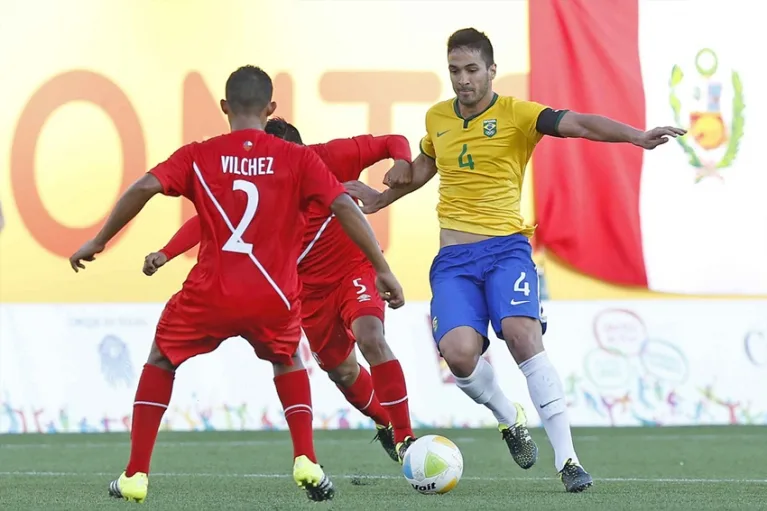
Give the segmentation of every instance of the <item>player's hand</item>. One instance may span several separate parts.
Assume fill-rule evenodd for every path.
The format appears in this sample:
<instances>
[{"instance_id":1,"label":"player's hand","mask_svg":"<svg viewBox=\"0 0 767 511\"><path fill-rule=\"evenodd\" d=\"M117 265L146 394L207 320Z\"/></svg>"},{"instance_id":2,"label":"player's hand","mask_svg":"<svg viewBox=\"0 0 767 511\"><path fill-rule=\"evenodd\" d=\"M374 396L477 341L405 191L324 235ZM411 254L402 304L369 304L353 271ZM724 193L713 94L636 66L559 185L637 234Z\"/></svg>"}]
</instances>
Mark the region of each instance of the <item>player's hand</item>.
<instances>
[{"instance_id":1,"label":"player's hand","mask_svg":"<svg viewBox=\"0 0 767 511\"><path fill-rule=\"evenodd\" d=\"M400 188L409 185L412 181L413 174L410 163L404 160L397 160L385 175L383 180L383 184L390 188Z\"/></svg>"},{"instance_id":2,"label":"player's hand","mask_svg":"<svg viewBox=\"0 0 767 511\"><path fill-rule=\"evenodd\" d=\"M363 205L361 209L363 213L368 214L374 213L380 210L383 206L380 200L381 193L366 184L359 181L349 181L344 183L347 191L352 197L360 201Z\"/></svg>"},{"instance_id":3,"label":"player's hand","mask_svg":"<svg viewBox=\"0 0 767 511\"><path fill-rule=\"evenodd\" d=\"M143 268L143 273L148 276L151 276L158 271L158 269L164 265L168 260L167 256L162 252L155 252L148 254L145 258Z\"/></svg>"},{"instance_id":4,"label":"player's hand","mask_svg":"<svg viewBox=\"0 0 767 511\"><path fill-rule=\"evenodd\" d=\"M95 260L95 255L103 251L106 245L98 243L94 240L89 240L69 258L70 265L75 272L79 272L80 269L85 269L84 261L91 262Z\"/></svg>"},{"instance_id":5,"label":"player's hand","mask_svg":"<svg viewBox=\"0 0 767 511\"><path fill-rule=\"evenodd\" d=\"M387 272L377 273L376 284L379 293L382 299L388 302L390 308L397 309L403 306L405 302L403 289L392 272Z\"/></svg>"},{"instance_id":6,"label":"player's hand","mask_svg":"<svg viewBox=\"0 0 767 511\"><path fill-rule=\"evenodd\" d=\"M651 130L647 131L640 135L637 141L635 141L635 145L639 146L645 149L650 150L669 141L670 139L685 135L688 131L676 127L667 126L663 127L657 127Z\"/></svg>"}]
</instances>

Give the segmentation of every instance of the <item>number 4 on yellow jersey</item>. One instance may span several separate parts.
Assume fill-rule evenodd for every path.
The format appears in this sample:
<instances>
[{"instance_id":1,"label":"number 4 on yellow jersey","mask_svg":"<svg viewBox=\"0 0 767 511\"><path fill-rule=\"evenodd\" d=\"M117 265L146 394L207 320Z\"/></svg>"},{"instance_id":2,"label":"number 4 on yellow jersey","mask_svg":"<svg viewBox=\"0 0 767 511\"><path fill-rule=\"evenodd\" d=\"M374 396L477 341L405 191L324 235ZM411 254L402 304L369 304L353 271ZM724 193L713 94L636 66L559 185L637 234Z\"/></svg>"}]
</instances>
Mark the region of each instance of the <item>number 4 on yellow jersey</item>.
<instances>
[{"instance_id":1,"label":"number 4 on yellow jersey","mask_svg":"<svg viewBox=\"0 0 767 511\"><path fill-rule=\"evenodd\" d=\"M472 170L474 169L474 162L472 156L468 151L468 144L463 144L461 152L458 159L460 169L467 167Z\"/></svg>"}]
</instances>

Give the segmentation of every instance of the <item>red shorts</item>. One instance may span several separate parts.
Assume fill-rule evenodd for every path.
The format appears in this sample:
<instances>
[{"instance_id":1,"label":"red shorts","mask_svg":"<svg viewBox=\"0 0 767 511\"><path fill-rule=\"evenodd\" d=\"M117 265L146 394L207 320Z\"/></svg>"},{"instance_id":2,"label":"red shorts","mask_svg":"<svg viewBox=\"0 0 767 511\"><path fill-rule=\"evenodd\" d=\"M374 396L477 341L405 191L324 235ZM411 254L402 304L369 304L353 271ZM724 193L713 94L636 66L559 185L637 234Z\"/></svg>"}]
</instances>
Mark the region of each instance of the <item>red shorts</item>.
<instances>
[{"instance_id":1,"label":"red shorts","mask_svg":"<svg viewBox=\"0 0 767 511\"><path fill-rule=\"evenodd\" d=\"M235 307L211 308L187 307L184 303L183 290L173 296L165 306L156 329L155 342L161 352L176 367L192 357L214 351L221 343L229 338L239 336L243 338L253 347L258 358L274 363L293 365L292 357L297 351L301 339L300 316L296 311L275 315L266 315L255 317L251 314L237 316Z\"/></svg>"},{"instance_id":2,"label":"red shorts","mask_svg":"<svg viewBox=\"0 0 767 511\"><path fill-rule=\"evenodd\" d=\"M365 264L358 267L333 285L327 287L312 289L305 289L301 296L302 306L302 325L313 354L319 365L326 371L336 368L345 360L354 349L355 341L351 328L353 321L364 316L375 316L383 322L384 318L385 304L378 293L376 286L376 273L370 265Z\"/></svg>"}]
</instances>

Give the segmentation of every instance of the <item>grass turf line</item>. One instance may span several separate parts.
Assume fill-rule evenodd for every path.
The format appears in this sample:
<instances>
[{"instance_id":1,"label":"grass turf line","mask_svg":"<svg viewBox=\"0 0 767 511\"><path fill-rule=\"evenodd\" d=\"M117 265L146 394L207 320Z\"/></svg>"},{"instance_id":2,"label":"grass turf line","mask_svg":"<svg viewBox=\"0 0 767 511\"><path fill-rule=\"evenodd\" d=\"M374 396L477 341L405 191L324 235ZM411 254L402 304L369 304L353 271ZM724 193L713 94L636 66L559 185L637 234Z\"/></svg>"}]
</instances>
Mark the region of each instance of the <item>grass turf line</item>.
<instances>
[{"instance_id":1,"label":"grass turf line","mask_svg":"<svg viewBox=\"0 0 767 511\"><path fill-rule=\"evenodd\" d=\"M597 483L591 491L578 495L566 494L554 471L551 449L542 430L531 430L541 449L541 458L533 469L524 472L514 464L496 430L436 430L458 443L465 458L464 478L453 492L444 496L421 496L409 487L396 464L387 458L380 446L370 443L372 430L320 431L316 433L317 454L338 488L337 498L330 504L311 504L290 478L292 452L287 432L236 432L160 433L153 463L149 495L144 510L277 509L454 510L535 509L601 510L650 509L762 509L767 498L767 472L763 469L767 438L763 427L575 429L575 444L582 461ZM0 435L0 509L29 510L44 509L71 510L112 509L131 504L107 498L106 486L124 467L128 453L128 434L45 435Z\"/></svg>"}]
</instances>

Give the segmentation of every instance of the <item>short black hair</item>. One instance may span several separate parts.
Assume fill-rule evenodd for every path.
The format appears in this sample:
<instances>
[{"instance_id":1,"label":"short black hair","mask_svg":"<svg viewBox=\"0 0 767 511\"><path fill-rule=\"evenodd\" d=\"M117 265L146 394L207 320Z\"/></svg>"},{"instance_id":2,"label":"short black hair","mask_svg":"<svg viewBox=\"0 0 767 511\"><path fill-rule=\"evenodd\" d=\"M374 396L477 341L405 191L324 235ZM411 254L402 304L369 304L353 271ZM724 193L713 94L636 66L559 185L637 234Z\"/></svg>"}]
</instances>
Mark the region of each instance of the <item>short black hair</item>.
<instances>
[{"instance_id":1,"label":"short black hair","mask_svg":"<svg viewBox=\"0 0 767 511\"><path fill-rule=\"evenodd\" d=\"M265 127L265 132L287 141L303 145L301 136L297 128L282 118L275 117L270 119L269 119Z\"/></svg>"},{"instance_id":2,"label":"short black hair","mask_svg":"<svg viewBox=\"0 0 767 511\"><path fill-rule=\"evenodd\" d=\"M230 75L225 85L225 96L231 112L235 114L248 114L252 115L259 114L272 100L273 84L269 75L259 67L247 65L239 68Z\"/></svg>"},{"instance_id":3,"label":"short black hair","mask_svg":"<svg viewBox=\"0 0 767 511\"><path fill-rule=\"evenodd\" d=\"M494 64L494 52L492 44L486 34L473 28L465 28L455 32L449 37L447 45L448 53L456 49L467 49L479 52L487 67L489 67Z\"/></svg>"}]
</instances>

